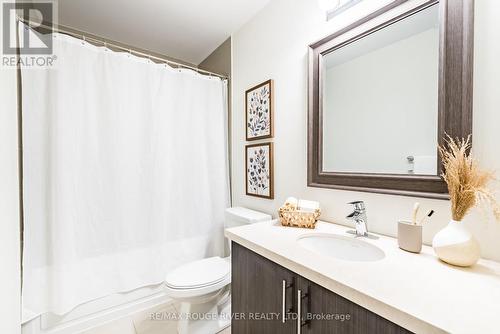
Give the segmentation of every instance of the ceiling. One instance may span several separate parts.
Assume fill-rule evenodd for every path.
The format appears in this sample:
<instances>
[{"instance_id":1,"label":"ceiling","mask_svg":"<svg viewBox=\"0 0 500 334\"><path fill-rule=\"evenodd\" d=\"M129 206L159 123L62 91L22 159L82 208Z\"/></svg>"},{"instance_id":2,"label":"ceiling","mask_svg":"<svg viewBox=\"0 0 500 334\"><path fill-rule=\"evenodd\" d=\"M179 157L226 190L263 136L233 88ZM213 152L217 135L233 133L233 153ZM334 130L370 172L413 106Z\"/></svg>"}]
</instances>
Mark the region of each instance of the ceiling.
<instances>
[{"instance_id":1,"label":"ceiling","mask_svg":"<svg viewBox=\"0 0 500 334\"><path fill-rule=\"evenodd\" d=\"M268 3L268 0L120 0L58 0L58 7L59 24L70 27L119 42L166 55L197 65L231 35Z\"/></svg>"}]
</instances>

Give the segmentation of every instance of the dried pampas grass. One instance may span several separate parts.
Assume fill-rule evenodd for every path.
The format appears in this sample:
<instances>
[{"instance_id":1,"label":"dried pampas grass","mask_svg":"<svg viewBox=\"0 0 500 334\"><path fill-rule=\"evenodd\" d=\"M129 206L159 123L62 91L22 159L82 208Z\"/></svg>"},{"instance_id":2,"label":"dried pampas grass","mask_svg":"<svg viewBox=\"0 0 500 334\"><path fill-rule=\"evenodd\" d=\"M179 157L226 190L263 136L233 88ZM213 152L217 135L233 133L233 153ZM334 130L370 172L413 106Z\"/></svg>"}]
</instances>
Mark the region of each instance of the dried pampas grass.
<instances>
[{"instance_id":1,"label":"dried pampas grass","mask_svg":"<svg viewBox=\"0 0 500 334\"><path fill-rule=\"evenodd\" d=\"M442 159L444 170L442 176L447 183L451 204L452 218L456 221L461 221L468 212L472 208L477 204L488 204L492 209L496 219L500 221L500 208L493 194L487 186L490 181L495 180L494 174L490 171L481 170L477 162L469 151L471 147L470 136L467 139L455 140L448 135L445 145L439 147L439 151Z\"/></svg>"}]
</instances>

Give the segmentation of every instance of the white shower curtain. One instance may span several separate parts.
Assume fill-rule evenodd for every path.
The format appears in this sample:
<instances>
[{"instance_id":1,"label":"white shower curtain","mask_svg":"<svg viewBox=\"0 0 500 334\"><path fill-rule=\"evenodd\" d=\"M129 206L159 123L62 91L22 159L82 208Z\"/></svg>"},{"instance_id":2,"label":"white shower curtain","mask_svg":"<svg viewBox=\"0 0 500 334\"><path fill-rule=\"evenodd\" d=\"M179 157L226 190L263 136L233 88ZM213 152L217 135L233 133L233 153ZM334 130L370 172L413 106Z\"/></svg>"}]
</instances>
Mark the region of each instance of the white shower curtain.
<instances>
[{"instance_id":1,"label":"white shower curtain","mask_svg":"<svg viewBox=\"0 0 500 334\"><path fill-rule=\"evenodd\" d=\"M184 262L220 254L223 248L223 232L224 210L228 205L228 186L226 122L227 84L219 78L203 76L189 70L179 70L128 54L97 47L65 35L53 34L57 60L53 69L22 69L24 188L23 308L38 314L48 312L63 314L84 302L104 296L162 282L167 271Z\"/></svg>"}]
</instances>

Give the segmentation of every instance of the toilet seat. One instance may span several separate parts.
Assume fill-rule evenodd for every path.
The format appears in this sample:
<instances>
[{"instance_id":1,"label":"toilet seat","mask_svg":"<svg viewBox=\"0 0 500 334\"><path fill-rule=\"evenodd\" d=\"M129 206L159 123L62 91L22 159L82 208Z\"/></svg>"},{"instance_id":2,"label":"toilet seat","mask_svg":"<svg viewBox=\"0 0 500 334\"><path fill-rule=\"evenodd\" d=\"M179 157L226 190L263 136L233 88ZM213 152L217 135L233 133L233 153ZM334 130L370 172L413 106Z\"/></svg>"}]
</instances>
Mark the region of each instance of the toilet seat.
<instances>
[{"instance_id":1,"label":"toilet seat","mask_svg":"<svg viewBox=\"0 0 500 334\"><path fill-rule=\"evenodd\" d=\"M165 293L170 297L174 299L183 300L187 300L193 298L197 299L203 296L214 294L219 294L220 290L231 283L231 279L229 275L225 279L215 284L197 288L193 288L183 289L173 288L165 284L164 289Z\"/></svg>"},{"instance_id":2,"label":"toilet seat","mask_svg":"<svg viewBox=\"0 0 500 334\"><path fill-rule=\"evenodd\" d=\"M185 264L171 271L165 278L165 287L169 295L174 298L183 298L199 296L217 291L231 282L230 272L231 268L228 259L224 259L219 257L212 257Z\"/></svg>"},{"instance_id":3,"label":"toilet seat","mask_svg":"<svg viewBox=\"0 0 500 334\"><path fill-rule=\"evenodd\" d=\"M227 259L225 259L217 256L187 263L169 272L165 279L165 286L171 290L202 290L205 288L212 288L215 286L225 285L231 283L231 265Z\"/></svg>"}]
</instances>

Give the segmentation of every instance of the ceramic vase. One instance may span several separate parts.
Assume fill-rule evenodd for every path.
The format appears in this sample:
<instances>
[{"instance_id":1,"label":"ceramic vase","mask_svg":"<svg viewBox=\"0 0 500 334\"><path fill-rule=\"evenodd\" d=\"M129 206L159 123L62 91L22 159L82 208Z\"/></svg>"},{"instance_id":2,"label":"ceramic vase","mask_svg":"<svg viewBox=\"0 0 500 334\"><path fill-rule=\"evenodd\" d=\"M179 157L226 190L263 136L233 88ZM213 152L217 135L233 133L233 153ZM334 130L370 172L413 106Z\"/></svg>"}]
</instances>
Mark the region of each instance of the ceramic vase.
<instances>
[{"instance_id":1,"label":"ceramic vase","mask_svg":"<svg viewBox=\"0 0 500 334\"><path fill-rule=\"evenodd\" d=\"M480 248L477 241L464 225L463 223L459 221L451 220L449 224L435 235L433 239L432 245L437 256L443 261L456 266L467 267L476 263L480 256Z\"/></svg>"}]
</instances>

